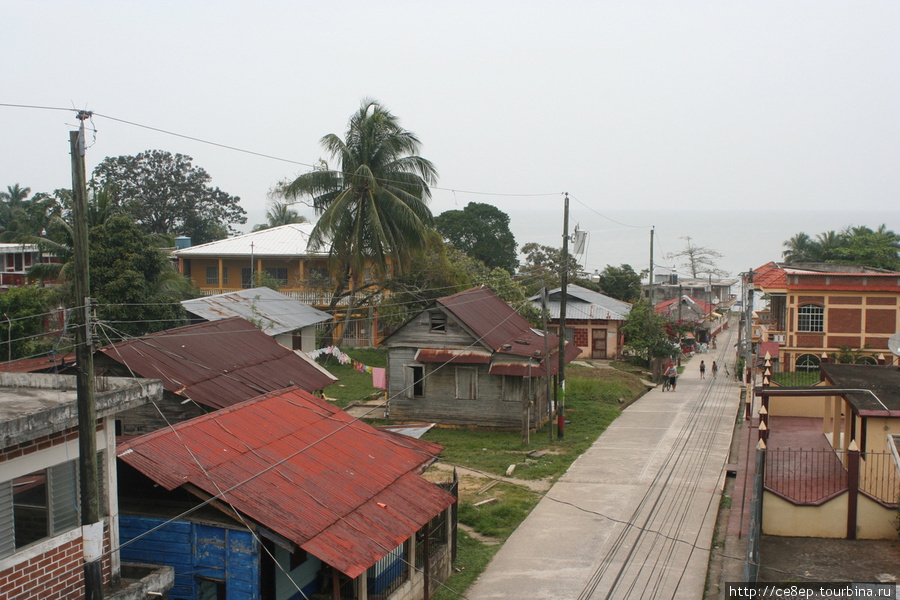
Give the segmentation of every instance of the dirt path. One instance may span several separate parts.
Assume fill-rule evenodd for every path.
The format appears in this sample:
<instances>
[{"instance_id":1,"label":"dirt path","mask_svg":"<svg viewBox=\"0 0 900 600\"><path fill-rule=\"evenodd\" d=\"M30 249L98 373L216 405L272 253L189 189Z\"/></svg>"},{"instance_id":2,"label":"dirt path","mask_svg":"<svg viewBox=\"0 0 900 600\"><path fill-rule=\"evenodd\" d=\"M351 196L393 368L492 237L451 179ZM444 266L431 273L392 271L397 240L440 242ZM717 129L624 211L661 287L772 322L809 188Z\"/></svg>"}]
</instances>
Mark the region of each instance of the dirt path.
<instances>
[{"instance_id":1,"label":"dirt path","mask_svg":"<svg viewBox=\"0 0 900 600\"><path fill-rule=\"evenodd\" d=\"M552 483L549 479L533 480L528 480L490 474L485 473L458 466L456 468L459 477L466 476L473 478L481 478L487 480L499 480L511 484L527 488L536 492L546 492L551 488ZM453 471L454 466L441 462L433 464L433 468L445 471Z\"/></svg>"}]
</instances>

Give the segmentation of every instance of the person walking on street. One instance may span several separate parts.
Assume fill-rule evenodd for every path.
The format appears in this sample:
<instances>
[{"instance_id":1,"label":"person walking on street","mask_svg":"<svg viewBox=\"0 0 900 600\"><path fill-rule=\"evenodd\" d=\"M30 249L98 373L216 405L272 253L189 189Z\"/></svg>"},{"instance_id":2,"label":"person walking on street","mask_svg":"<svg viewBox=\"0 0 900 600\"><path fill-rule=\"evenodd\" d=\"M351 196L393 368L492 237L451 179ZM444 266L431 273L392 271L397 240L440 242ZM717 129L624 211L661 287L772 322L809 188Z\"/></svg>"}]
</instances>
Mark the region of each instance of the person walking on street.
<instances>
[{"instance_id":1,"label":"person walking on street","mask_svg":"<svg viewBox=\"0 0 900 600\"><path fill-rule=\"evenodd\" d=\"M705 372L706 370L705 361L701 360L700 367L699 365L700 377L701 379L705 379Z\"/></svg>"},{"instance_id":2,"label":"person walking on street","mask_svg":"<svg viewBox=\"0 0 900 600\"><path fill-rule=\"evenodd\" d=\"M668 378L668 381L672 391L675 391L676 387L677 375L677 369L673 363L669 363L668 367L664 373L664 376Z\"/></svg>"},{"instance_id":3,"label":"person walking on street","mask_svg":"<svg viewBox=\"0 0 900 600\"><path fill-rule=\"evenodd\" d=\"M716 361L713 361L711 366L711 370L713 378L716 378L718 370L718 367Z\"/></svg>"}]
</instances>

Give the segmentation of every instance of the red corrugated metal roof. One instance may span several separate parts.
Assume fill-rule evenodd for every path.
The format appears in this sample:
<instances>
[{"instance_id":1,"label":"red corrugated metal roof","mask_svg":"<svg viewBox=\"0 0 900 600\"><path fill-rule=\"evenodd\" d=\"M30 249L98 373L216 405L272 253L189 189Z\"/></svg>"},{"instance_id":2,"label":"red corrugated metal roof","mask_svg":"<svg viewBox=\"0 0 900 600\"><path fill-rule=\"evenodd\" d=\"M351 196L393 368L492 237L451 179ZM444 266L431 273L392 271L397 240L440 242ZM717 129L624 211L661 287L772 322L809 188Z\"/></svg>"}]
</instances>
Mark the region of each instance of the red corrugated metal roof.
<instances>
[{"instance_id":1,"label":"red corrugated metal roof","mask_svg":"<svg viewBox=\"0 0 900 600\"><path fill-rule=\"evenodd\" d=\"M447 309L461 322L469 328L480 341L496 352L531 357L536 356L535 351L543 353L544 343L544 336L532 329L527 320L518 313L486 286L479 286L454 295L438 299L437 303ZM549 345L552 349L559 346L558 336L549 335Z\"/></svg>"},{"instance_id":2,"label":"red corrugated metal roof","mask_svg":"<svg viewBox=\"0 0 900 600\"><path fill-rule=\"evenodd\" d=\"M440 348L436 349L419 349L416 353L414 360L429 363L455 363L478 364L488 364L491 360L491 353L476 349L457 349Z\"/></svg>"},{"instance_id":3,"label":"red corrugated metal roof","mask_svg":"<svg viewBox=\"0 0 900 600\"><path fill-rule=\"evenodd\" d=\"M0 363L0 371L6 372L25 373L34 373L38 372L49 371L71 367L75 364L75 353L69 353L64 355L54 355L35 358L23 359Z\"/></svg>"},{"instance_id":4,"label":"red corrugated metal roof","mask_svg":"<svg viewBox=\"0 0 900 600\"><path fill-rule=\"evenodd\" d=\"M761 342L758 351L758 355L761 359L765 357L768 352L771 358L777 360L779 356L779 350L780 344L777 342L766 341L768 342Z\"/></svg>"},{"instance_id":5,"label":"red corrugated metal roof","mask_svg":"<svg viewBox=\"0 0 900 600\"><path fill-rule=\"evenodd\" d=\"M212 496L226 490L225 499L237 510L351 577L358 576L455 501L453 496L419 476L420 470L442 449L439 445L375 429L303 391L293 388L272 393L126 442L120 449L118 457L170 491L189 482Z\"/></svg>"},{"instance_id":6,"label":"red corrugated metal roof","mask_svg":"<svg viewBox=\"0 0 900 600\"><path fill-rule=\"evenodd\" d=\"M275 390L295 385L306 391L320 390L332 383L333 379L262 332L251 323L241 318L231 318L172 329L101 348L100 352L129 368L142 377L160 379L168 391L190 398L199 403L217 409Z\"/></svg>"}]
</instances>

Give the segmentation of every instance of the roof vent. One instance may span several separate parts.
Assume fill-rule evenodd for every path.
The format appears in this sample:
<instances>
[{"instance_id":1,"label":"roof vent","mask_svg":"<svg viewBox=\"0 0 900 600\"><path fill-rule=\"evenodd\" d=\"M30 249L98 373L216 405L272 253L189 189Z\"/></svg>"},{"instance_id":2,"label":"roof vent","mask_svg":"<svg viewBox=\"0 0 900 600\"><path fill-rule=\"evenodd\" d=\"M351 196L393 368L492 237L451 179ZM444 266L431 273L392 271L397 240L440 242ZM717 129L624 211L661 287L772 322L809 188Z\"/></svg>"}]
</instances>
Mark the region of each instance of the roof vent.
<instances>
[{"instance_id":1,"label":"roof vent","mask_svg":"<svg viewBox=\"0 0 900 600\"><path fill-rule=\"evenodd\" d=\"M521 340L517 339L518 340L514 340L516 344L527 345L529 345L529 342L525 340Z\"/></svg>"},{"instance_id":2,"label":"roof vent","mask_svg":"<svg viewBox=\"0 0 900 600\"><path fill-rule=\"evenodd\" d=\"M510 350L512 349L512 345L507 343L508 344L503 344L502 347L503 350Z\"/></svg>"}]
</instances>

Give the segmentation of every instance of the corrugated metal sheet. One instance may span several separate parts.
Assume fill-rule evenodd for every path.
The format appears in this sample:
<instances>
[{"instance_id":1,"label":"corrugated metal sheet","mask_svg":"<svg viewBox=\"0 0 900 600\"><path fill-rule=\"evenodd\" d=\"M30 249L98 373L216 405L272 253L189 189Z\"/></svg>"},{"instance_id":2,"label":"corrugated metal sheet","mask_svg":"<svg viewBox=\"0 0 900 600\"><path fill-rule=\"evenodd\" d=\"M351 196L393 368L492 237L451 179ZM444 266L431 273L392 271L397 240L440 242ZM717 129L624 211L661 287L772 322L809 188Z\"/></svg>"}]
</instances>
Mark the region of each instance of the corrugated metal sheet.
<instances>
[{"instance_id":1,"label":"corrugated metal sheet","mask_svg":"<svg viewBox=\"0 0 900 600\"><path fill-rule=\"evenodd\" d=\"M302 358L280 345L249 322L239 317L171 329L102 348L100 352L126 366L142 377L162 380L164 387L169 391L216 409L226 407L261 394L295 385L306 391L320 390L331 384L334 380Z\"/></svg>"},{"instance_id":2,"label":"corrugated metal sheet","mask_svg":"<svg viewBox=\"0 0 900 600\"><path fill-rule=\"evenodd\" d=\"M632 305L605 295L574 284L568 284L567 289L567 319L580 320L625 320L630 312ZM560 315L560 307L561 287L550 290L548 306L549 318L558 319ZM540 294L529 298L535 305L540 307Z\"/></svg>"},{"instance_id":3,"label":"corrugated metal sheet","mask_svg":"<svg viewBox=\"0 0 900 600\"><path fill-rule=\"evenodd\" d=\"M64 369L75 365L75 353L70 353L63 355L56 355L25 359L21 359L8 362L0 363L0 371L8 372L21 373L51 372L56 369Z\"/></svg>"},{"instance_id":4,"label":"corrugated metal sheet","mask_svg":"<svg viewBox=\"0 0 900 600\"><path fill-rule=\"evenodd\" d=\"M258 323L264 333L271 336L293 331L331 319L329 314L297 301L268 287L259 287L227 293L181 301L186 310L208 321L214 321L232 317L240 317Z\"/></svg>"},{"instance_id":5,"label":"corrugated metal sheet","mask_svg":"<svg viewBox=\"0 0 900 600\"><path fill-rule=\"evenodd\" d=\"M241 235L196 246L174 251L172 255L181 258L216 257L237 256L248 257L252 254L256 257L289 257L317 255L326 257L326 253L311 253L308 248L310 234L313 228L313 224L307 223L290 224Z\"/></svg>"},{"instance_id":6,"label":"corrugated metal sheet","mask_svg":"<svg viewBox=\"0 0 900 600\"><path fill-rule=\"evenodd\" d=\"M524 359L520 357L498 354L492 359L488 374L495 375L510 375L524 377L544 377L545 373L545 361ZM559 371L558 348L552 346L549 361L550 375L556 375ZM578 357L581 351L579 347L568 343L565 348L565 360L567 364Z\"/></svg>"},{"instance_id":7,"label":"corrugated metal sheet","mask_svg":"<svg viewBox=\"0 0 900 600\"><path fill-rule=\"evenodd\" d=\"M120 447L119 457L169 491L189 482L213 496L226 489L225 499L246 516L283 536L350 577L357 577L454 502L453 496L418 475L442 448L436 444L377 430L301 390L295 388L262 396L235 406L131 440Z\"/></svg>"},{"instance_id":8,"label":"corrugated metal sheet","mask_svg":"<svg viewBox=\"0 0 900 600\"><path fill-rule=\"evenodd\" d=\"M488 364L491 360L491 353L475 349L458 349L439 348L435 349L418 349L415 355L414 360L427 363L454 363L477 364Z\"/></svg>"}]
</instances>

